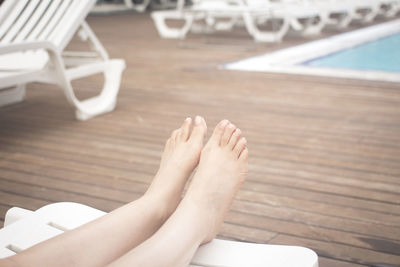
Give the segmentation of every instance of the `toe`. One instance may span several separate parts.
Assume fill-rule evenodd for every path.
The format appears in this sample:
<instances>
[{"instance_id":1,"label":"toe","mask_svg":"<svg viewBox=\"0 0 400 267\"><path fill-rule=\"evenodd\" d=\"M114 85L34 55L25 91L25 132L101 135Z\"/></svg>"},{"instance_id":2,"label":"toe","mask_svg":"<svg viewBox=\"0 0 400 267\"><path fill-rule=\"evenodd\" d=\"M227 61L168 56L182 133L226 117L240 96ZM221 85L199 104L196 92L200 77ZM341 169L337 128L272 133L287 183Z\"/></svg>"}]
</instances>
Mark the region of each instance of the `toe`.
<instances>
[{"instance_id":1,"label":"toe","mask_svg":"<svg viewBox=\"0 0 400 267\"><path fill-rule=\"evenodd\" d=\"M233 151L235 154L237 158L238 158L241 153L246 146L247 142L247 141L243 136L237 143L234 148Z\"/></svg>"},{"instance_id":2,"label":"toe","mask_svg":"<svg viewBox=\"0 0 400 267\"><path fill-rule=\"evenodd\" d=\"M199 116L196 116L194 126L192 132L190 136L190 140L192 140L195 142L202 142L206 134L207 128L206 123L203 117Z\"/></svg>"},{"instance_id":3,"label":"toe","mask_svg":"<svg viewBox=\"0 0 400 267\"><path fill-rule=\"evenodd\" d=\"M239 156L239 160L241 160L246 161L248 157L248 149L246 146L242 151Z\"/></svg>"},{"instance_id":4,"label":"toe","mask_svg":"<svg viewBox=\"0 0 400 267\"><path fill-rule=\"evenodd\" d=\"M237 143L241 136L241 131L238 127L233 133L229 141L228 146L232 151L233 149Z\"/></svg>"},{"instance_id":5,"label":"toe","mask_svg":"<svg viewBox=\"0 0 400 267\"><path fill-rule=\"evenodd\" d=\"M219 123L218 123L214 130L212 135L210 139L210 143L214 144L219 145L223 134L226 127L229 123L229 121L227 120L223 120Z\"/></svg>"},{"instance_id":6,"label":"toe","mask_svg":"<svg viewBox=\"0 0 400 267\"><path fill-rule=\"evenodd\" d=\"M174 144L177 140L177 137L180 132L180 129L177 129L173 131L171 135L171 142L172 140Z\"/></svg>"},{"instance_id":7,"label":"toe","mask_svg":"<svg viewBox=\"0 0 400 267\"><path fill-rule=\"evenodd\" d=\"M221 146L226 146L229 142L230 139L232 135L236 129L236 126L231 123L226 127L221 139Z\"/></svg>"},{"instance_id":8,"label":"toe","mask_svg":"<svg viewBox=\"0 0 400 267\"><path fill-rule=\"evenodd\" d=\"M178 139L179 139L183 141L187 141L190 133L190 129L192 122L192 120L189 116L188 118L186 118L182 126L181 127L180 134L179 132Z\"/></svg>"}]
</instances>

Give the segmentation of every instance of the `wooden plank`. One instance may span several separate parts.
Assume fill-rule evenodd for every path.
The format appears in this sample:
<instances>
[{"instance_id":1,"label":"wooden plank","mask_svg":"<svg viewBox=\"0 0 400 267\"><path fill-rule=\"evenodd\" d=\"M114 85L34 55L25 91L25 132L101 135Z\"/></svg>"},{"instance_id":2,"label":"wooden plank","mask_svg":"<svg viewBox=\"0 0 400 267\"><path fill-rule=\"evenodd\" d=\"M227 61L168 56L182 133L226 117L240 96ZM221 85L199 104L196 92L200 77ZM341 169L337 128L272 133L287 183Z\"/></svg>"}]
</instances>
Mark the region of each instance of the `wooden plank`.
<instances>
[{"instance_id":1,"label":"wooden plank","mask_svg":"<svg viewBox=\"0 0 400 267\"><path fill-rule=\"evenodd\" d=\"M12 206L1 204L0 205L0 220L3 221L4 221L6 213Z\"/></svg>"},{"instance_id":2,"label":"wooden plank","mask_svg":"<svg viewBox=\"0 0 400 267\"><path fill-rule=\"evenodd\" d=\"M123 179L119 177L103 175L96 175L96 176L88 174L81 170L66 169L59 167L55 168L54 166L49 171L48 165L44 166L30 162L18 161L19 162L4 160L0 161L0 166L2 169L3 177L10 179L14 178L15 172L20 174L16 174L23 177L29 177L33 176L50 178L56 180L61 180L74 182L78 183L98 186L132 192L132 194L143 194L147 189L148 185L144 183L134 181L131 179Z\"/></svg>"},{"instance_id":3,"label":"wooden plank","mask_svg":"<svg viewBox=\"0 0 400 267\"><path fill-rule=\"evenodd\" d=\"M366 210L327 203L324 203L316 201L310 201L291 197L278 195L261 193L253 191L240 190L236 199L265 204L279 208L282 207L296 210L309 212L331 216L345 219L346 218L366 222L376 223L391 226L400 226L400 216L386 213Z\"/></svg>"},{"instance_id":4,"label":"wooden plank","mask_svg":"<svg viewBox=\"0 0 400 267\"><path fill-rule=\"evenodd\" d=\"M43 206L51 203L51 202L44 200L27 196L25 196L0 190L0 201L3 206L15 207L19 207L32 210L35 210ZM5 214L4 212L4 214L0 214L0 219L1 217L4 221Z\"/></svg>"},{"instance_id":5,"label":"wooden plank","mask_svg":"<svg viewBox=\"0 0 400 267\"><path fill-rule=\"evenodd\" d=\"M367 250L355 247L332 243L333 242L323 242L310 239L305 239L281 234L271 240L271 244L287 244L304 246L312 248L321 256L335 259L339 259L369 266L375 266L379 264L383 265L386 264L398 265L400 262L400 256L398 253L397 255L378 252L371 250ZM394 244L391 250L398 250L398 245ZM380 240L375 240L378 242Z\"/></svg>"},{"instance_id":6,"label":"wooden plank","mask_svg":"<svg viewBox=\"0 0 400 267\"><path fill-rule=\"evenodd\" d=\"M319 266L322 267L359 267L368 266L366 265L355 264L353 263L344 261L333 259L328 258L319 256L318 261L319 259Z\"/></svg>"},{"instance_id":7,"label":"wooden plank","mask_svg":"<svg viewBox=\"0 0 400 267\"><path fill-rule=\"evenodd\" d=\"M251 214L259 216L268 216L268 218L273 218L304 223L313 226L318 226L329 229L342 231L359 234L370 235L391 239L398 240L400 241L400 226L387 226L385 225L359 221L350 219L346 219L335 216L327 216L314 213L301 211L284 207L278 207L262 204L243 201L235 201L232 207L233 209L247 214Z\"/></svg>"},{"instance_id":8,"label":"wooden plank","mask_svg":"<svg viewBox=\"0 0 400 267\"><path fill-rule=\"evenodd\" d=\"M24 197L30 198L34 198L48 203L59 202L76 202L88 205L99 209L105 211L110 211L124 204L125 203L115 200L111 201L103 198L97 198L75 193L53 189L35 185L33 186L29 184L16 183L11 181L0 179L0 188L5 188L4 191L9 194L17 194ZM3 204L9 204L7 202Z\"/></svg>"},{"instance_id":9,"label":"wooden plank","mask_svg":"<svg viewBox=\"0 0 400 267\"><path fill-rule=\"evenodd\" d=\"M219 238L238 241L249 242L266 243L270 240L277 235L277 233L266 230L253 228L240 225L233 224L225 222L222 226L221 230L218 235Z\"/></svg>"},{"instance_id":10,"label":"wooden plank","mask_svg":"<svg viewBox=\"0 0 400 267\"><path fill-rule=\"evenodd\" d=\"M95 184L91 184L79 183L46 177L47 176L32 175L28 175L23 173L6 171L2 170L2 172L0 175L0 179L5 181L25 184L34 186L34 185L49 189L56 189L58 190L72 192L77 194L95 197L105 199L112 201L115 200L119 201L123 203L127 203L132 201L138 198L141 194L125 190L119 189L114 189L109 187L99 186Z\"/></svg>"},{"instance_id":11,"label":"wooden plank","mask_svg":"<svg viewBox=\"0 0 400 267\"><path fill-rule=\"evenodd\" d=\"M336 229L332 229L325 227L322 225L315 225L294 220L287 220L276 218L245 213L243 211L239 211L234 207L231 212L228 213L226 221L230 223L246 226L246 227L267 230L272 232L283 233L301 238L305 238L327 242L332 242L349 246L375 250L390 253L397 253L397 251L392 251L393 247L381 246L383 247L375 247L368 242L369 239L382 240L386 240L390 243L399 245L400 243L398 240L389 239L389 238L343 231Z\"/></svg>"}]
</instances>

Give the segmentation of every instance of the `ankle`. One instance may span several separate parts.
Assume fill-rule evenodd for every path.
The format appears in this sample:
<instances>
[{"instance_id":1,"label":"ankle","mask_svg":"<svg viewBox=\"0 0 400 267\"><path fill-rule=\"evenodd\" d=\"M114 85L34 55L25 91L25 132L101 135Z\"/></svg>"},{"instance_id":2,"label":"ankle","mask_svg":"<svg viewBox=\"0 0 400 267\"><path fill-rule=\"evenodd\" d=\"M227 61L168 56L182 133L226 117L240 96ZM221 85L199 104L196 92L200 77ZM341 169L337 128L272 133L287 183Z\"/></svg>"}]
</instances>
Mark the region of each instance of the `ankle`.
<instances>
[{"instance_id":1,"label":"ankle","mask_svg":"<svg viewBox=\"0 0 400 267\"><path fill-rule=\"evenodd\" d=\"M172 213L171 208L167 201L163 198L160 196L156 194L156 192L147 191L139 200L145 203L146 207L152 211L155 219L161 221L162 223L166 221Z\"/></svg>"},{"instance_id":2,"label":"ankle","mask_svg":"<svg viewBox=\"0 0 400 267\"><path fill-rule=\"evenodd\" d=\"M183 211L188 216L195 218L195 228L199 242L202 244L210 241L214 237L214 233L217 226L216 223L216 212L212 209L210 209L208 205L206 205L204 201L200 201L194 197L190 196L191 195L186 195L179 205L178 209Z\"/></svg>"}]
</instances>

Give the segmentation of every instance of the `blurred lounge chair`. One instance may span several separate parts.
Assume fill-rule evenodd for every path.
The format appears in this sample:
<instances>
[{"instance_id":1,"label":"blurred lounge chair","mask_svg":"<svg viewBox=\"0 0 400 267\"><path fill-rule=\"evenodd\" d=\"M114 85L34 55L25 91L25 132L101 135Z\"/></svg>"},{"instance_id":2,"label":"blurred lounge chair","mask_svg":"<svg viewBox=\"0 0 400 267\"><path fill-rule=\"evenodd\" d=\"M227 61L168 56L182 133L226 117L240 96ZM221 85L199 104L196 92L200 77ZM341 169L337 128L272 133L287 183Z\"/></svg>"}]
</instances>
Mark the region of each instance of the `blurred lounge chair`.
<instances>
[{"instance_id":1,"label":"blurred lounge chair","mask_svg":"<svg viewBox=\"0 0 400 267\"><path fill-rule=\"evenodd\" d=\"M353 7L355 11L354 15L353 20L359 21L362 23L369 23L373 21L378 15L380 12L380 0L339 0L348 4Z\"/></svg>"},{"instance_id":2,"label":"blurred lounge chair","mask_svg":"<svg viewBox=\"0 0 400 267\"><path fill-rule=\"evenodd\" d=\"M109 1L105 2L104 0L98 0L96 5L91 12L94 14L104 14L123 11L132 10L142 13L146 11L149 7L157 9L162 9L175 8L177 1L173 0L125 0Z\"/></svg>"},{"instance_id":3,"label":"blurred lounge chair","mask_svg":"<svg viewBox=\"0 0 400 267\"><path fill-rule=\"evenodd\" d=\"M325 13L324 17L326 25L341 29L347 28L352 21L355 15L355 10L353 6L348 4L344 1L330 0L303 0L303 3L308 3L306 4L311 5Z\"/></svg>"},{"instance_id":4,"label":"blurred lounge chair","mask_svg":"<svg viewBox=\"0 0 400 267\"><path fill-rule=\"evenodd\" d=\"M151 0L143 0L140 4L140 2L135 3L135 1L131 0L124 0L125 6L130 9L133 9L139 12L144 12L150 4Z\"/></svg>"},{"instance_id":5,"label":"blurred lounge chair","mask_svg":"<svg viewBox=\"0 0 400 267\"><path fill-rule=\"evenodd\" d=\"M261 5L249 3L245 0L193 0L193 5L185 6L184 0L179 0L176 10L165 10L152 12L152 16L159 34L164 38L185 38L189 31L200 33L204 33L216 31L225 31L229 30L238 23L244 25L251 36L258 42L279 42L287 32L289 28L289 19L285 13L278 15L272 16L272 11L269 5ZM272 19L274 23L274 29L261 30L259 26L260 22L264 23ZM183 22L183 26L171 27L167 25L167 20L178 20Z\"/></svg>"},{"instance_id":6,"label":"blurred lounge chair","mask_svg":"<svg viewBox=\"0 0 400 267\"><path fill-rule=\"evenodd\" d=\"M259 2L263 2L268 5L269 5L272 11L272 17L278 17L285 16L289 19L291 28L297 32L304 36L312 35L316 35L320 33L327 23L327 13L323 10L318 8L312 3L308 1L298 0L280 0L276 1L268 0L247 0L253 2L257 1Z\"/></svg>"},{"instance_id":7,"label":"blurred lounge chair","mask_svg":"<svg viewBox=\"0 0 400 267\"><path fill-rule=\"evenodd\" d=\"M45 0L41 1L35 0L6 0L0 7L0 106L11 104L23 101L25 93L25 87L27 83L36 82L55 84L62 88L68 101L76 109L76 119L85 120L100 114L114 110L116 99L119 89L122 72L125 67L125 61L118 59L110 59L105 49L85 21L86 17L96 0ZM99 95L82 101L77 99L70 81L98 73L103 73L105 78L104 87ZM81 52L64 51L69 42L77 31L80 38L88 42L93 50L89 52Z\"/></svg>"},{"instance_id":8,"label":"blurred lounge chair","mask_svg":"<svg viewBox=\"0 0 400 267\"><path fill-rule=\"evenodd\" d=\"M10 209L6 215L4 228L0 229L0 259L13 255L38 243L91 221L104 215L105 213L101 211L81 204L64 202L46 205L35 212L15 207ZM213 241L200 247L193 258L190 266L195 267L205 266L212 267L222 266L229 267L237 266L256 267L264 266L267 267L318 267L318 255L313 251L304 247L258 244L230 241L215 239Z\"/></svg>"},{"instance_id":9,"label":"blurred lounge chair","mask_svg":"<svg viewBox=\"0 0 400 267\"><path fill-rule=\"evenodd\" d=\"M194 0L193 5L185 6L183 0L178 5L177 10L156 11L151 14L153 18L157 29L161 37L166 38L184 38L189 31L203 33L224 30L230 30L236 25L244 25L251 36L258 42L279 42L286 34L291 26L295 31L299 32L303 35L315 35L320 33L327 23L327 13L315 7L302 1L290 0L273 1L267 0ZM184 22L183 26L177 27L171 27L167 25L166 20L180 20ZM269 21L273 25L269 29L264 27ZM201 21L205 21L205 26L199 27Z\"/></svg>"},{"instance_id":10,"label":"blurred lounge chair","mask_svg":"<svg viewBox=\"0 0 400 267\"><path fill-rule=\"evenodd\" d=\"M387 18L391 18L396 16L400 11L400 0L378 0L380 4L380 14Z\"/></svg>"}]
</instances>

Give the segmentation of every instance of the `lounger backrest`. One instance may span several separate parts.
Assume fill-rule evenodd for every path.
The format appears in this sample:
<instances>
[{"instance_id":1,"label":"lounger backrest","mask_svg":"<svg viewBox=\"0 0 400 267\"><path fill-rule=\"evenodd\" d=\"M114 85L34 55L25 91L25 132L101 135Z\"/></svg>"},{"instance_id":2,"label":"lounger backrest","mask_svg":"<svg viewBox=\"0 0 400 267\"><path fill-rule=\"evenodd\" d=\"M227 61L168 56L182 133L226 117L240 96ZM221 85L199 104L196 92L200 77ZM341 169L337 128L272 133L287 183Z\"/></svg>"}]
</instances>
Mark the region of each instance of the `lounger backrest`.
<instances>
[{"instance_id":1,"label":"lounger backrest","mask_svg":"<svg viewBox=\"0 0 400 267\"><path fill-rule=\"evenodd\" d=\"M95 3L95 0L6 0L0 7L0 44L9 44L30 41L48 41L53 43L58 49L63 50L70 40Z\"/></svg>"}]
</instances>

